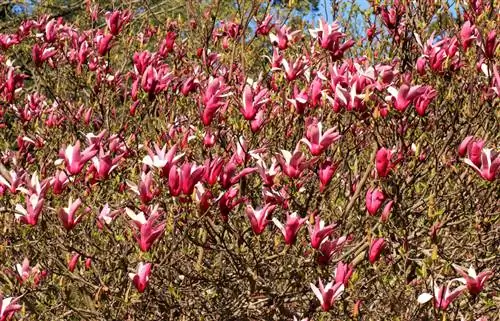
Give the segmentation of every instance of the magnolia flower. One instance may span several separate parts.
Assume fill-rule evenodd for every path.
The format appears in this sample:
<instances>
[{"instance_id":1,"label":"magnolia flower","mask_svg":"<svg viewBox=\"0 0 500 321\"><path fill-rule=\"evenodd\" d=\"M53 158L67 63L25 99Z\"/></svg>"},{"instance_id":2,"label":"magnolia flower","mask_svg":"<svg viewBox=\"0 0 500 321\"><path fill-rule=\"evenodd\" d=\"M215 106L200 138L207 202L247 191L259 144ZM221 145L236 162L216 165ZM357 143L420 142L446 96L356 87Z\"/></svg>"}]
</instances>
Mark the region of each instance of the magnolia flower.
<instances>
[{"instance_id":1,"label":"magnolia flower","mask_svg":"<svg viewBox=\"0 0 500 321\"><path fill-rule=\"evenodd\" d=\"M285 239L285 243L290 245L294 243L298 232L300 228L304 223L308 219L302 218L295 212L291 213L293 214L286 213L286 222L284 226L278 219L274 218L272 219L273 223L277 226L283 235Z\"/></svg>"},{"instance_id":2,"label":"magnolia flower","mask_svg":"<svg viewBox=\"0 0 500 321\"><path fill-rule=\"evenodd\" d=\"M434 293L432 294L428 293L424 293L420 294L417 300L421 304L425 303L434 298L434 303L436 308L442 310L446 310L451 303L466 289L465 285L460 286L456 288L452 291L450 291L449 287L452 281L446 285L442 285L440 288L435 281L434 284Z\"/></svg>"},{"instance_id":3,"label":"magnolia flower","mask_svg":"<svg viewBox=\"0 0 500 321\"><path fill-rule=\"evenodd\" d=\"M319 288L314 285L315 284L310 283L310 287L316 296L319 300L321 304L323 311L328 311L338 297L340 297L344 290L344 286L343 282L335 283L332 281L324 286L320 278L319 281Z\"/></svg>"},{"instance_id":4,"label":"magnolia flower","mask_svg":"<svg viewBox=\"0 0 500 321\"><path fill-rule=\"evenodd\" d=\"M161 222L157 222L159 219L161 214L158 208L159 206L157 205L150 209L150 213L148 219L143 212L139 212L139 214L137 214L129 208L125 208L126 214L132 219L135 226L134 235L138 243L139 243L139 247L142 252L148 252L152 245L159 237L163 235L166 225L165 221Z\"/></svg>"},{"instance_id":5,"label":"magnolia flower","mask_svg":"<svg viewBox=\"0 0 500 321\"><path fill-rule=\"evenodd\" d=\"M344 286L347 286L350 278L352 275L354 271L354 269L352 265L343 263L344 262L340 261L337 266L335 272L335 282L344 284Z\"/></svg>"},{"instance_id":6,"label":"magnolia flower","mask_svg":"<svg viewBox=\"0 0 500 321\"><path fill-rule=\"evenodd\" d=\"M286 150L281 150L282 155L278 154L276 156L281 166L282 170L288 177L293 178L298 178L306 168L308 168L312 161L307 161L303 153L296 149L293 154Z\"/></svg>"},{"instance_id":7,"label":"magnolia flower","mask_svg":"<svg viewBox=\"0 0 500 321\"><path fill-rule=\"evenodd\" d=\"M26 224L33 225L33 226L37 224L44 202L44 199L35 193L26 198L26 209L20 204L16 204L15 210L16 210L15 218Z\"/></svg>"},{"instance_id":8,"label":"magnolia flower","mask_svg":"<svg viewBox=\"0 0 500 321\"><path fill-rule=\"evenodd\" d=\"M4 321L9 320L12 318L16 311L20 310L22 307L21 305L17 304L19 297L15 298L11 297L5 298L0 294L0 321Z\"/></svg>"},{"instance_id":9,"label":"magnolia flower","mask_svg":"<svg viewBox=\"0 0 500 321\"><path fill-rule=\"evenodd\" d=\"M315 220L314 228L310 225L308 225L308 228L310 236L311 242L311 246L316 249L318 249L320 245L323 241L326 238L333 232L336 225L337 224L333 224L326 226L325 227L325 222L317 217Z\"/></svg>"},{"instance_id":10,"label":"magnolia flower","mask_svg":"<svg viewBox=\"0 0 500 321\"><path fill-rule=\"evenodd\" d=\"M76 225L81 219L82 215L75 217L75 214L78 209L82 203L80 199L76 199L73 203L71 196L68 202L68 207L63 208L59 209L59 210L58 214L61 221L66 229L69 230L73 229Z\"/></svg>"},{"instance_id":11,"label":"magnolia flower","mask_svg":"<svg viewBox=\"0 0 500 321\"><path fill-rule=\"evenodd\" d=\"M151 273L151 263L145 263L140 262L138 265L136 273L129 273L129 276L139 293L143 293L148 285L149 277Z\"/></svg>"},{"instance_id":12,"label":"magnolia flower","mask_svg":"<svg viewBox=\"0 0 500 321\"><path fill-rule=\"evenodd\" d=\"M253 209L252 205L248 205L246 209L246 214L250 221L253 232L258 235L262 233L265 229L268 223L268 217L274 210L276 206L268 203L264 205L264 207L258 210Z\"/></svg>"},{"instance_id":13,"label":"magnolia flower","mask_svg":"<svg viewBox=\"0 0 500 321\"><path fill-rule=\"evenodd\" d=\"M464 277L456 279L458 281L466 285L469 292L473 295L479 294L482 290L486 281L493 276L494 272L489 270L486 270L478 274L477 274L472 264L466 273L465 269L455 264L453 264L454 269Z\"/></svg>"},{"instance_id":14,"label":"magnolia flower","mask_svg":"<svg viewBox=\"0 0 500 321\"><path fill-rule=\"evenodd\" d=\"M372 265L373 264L377 261L380 256L381 253L385 246L385 240L382 238L375 238L377 239L372 239L369 250L368 255L369 253L369 261Z\"/></svg>"},{"instance_id":15,"label":"magnolia flower","mask_svg":"<svg viewBox=\"0 0 500 321\"><path fill-rule=\"evenodd\" d=\"M317 121L314 119L310 121L310 122L306 131L306 137L301 139L301 143L302 142L307 145L310 151L313 156L319 156L327 148L333 143L337 141L342 137L336 129L337 128L331 128L322 133L322 123Z\"/></svg>"},{"instance_id":16,"label":"magnolia flower","mask_svg":"<svg viewBox=\"0 0 500 321\"><path fill-rule=\"evenodd\" d=\"M22 263L23 264L16 264L15 267L16 271L18 274L17 278L21 284L32 277L33 283L36 286L44 275L46 271L40 271L40 268L39 264L38 264L33 267L30 266L29 258L25 258Z\"/></svg>"},{"instance_id":17,"label":"magnolia flower","mask_svg":"<svg viewBox=\"0 0 500 321\"><path fill-rule=\"evenodd\" d=\"M77 141L74 146L70 145L67 146L66 149L60 151L60 156L62 156L62 159L58 160L56 164L57 165L63 161L64 161L67 170L71 175L75 175L80 173L84 166L86 162L97 154L97 150L93 144L82 152L80 150L80 141Z\"/></svg>"},{"instance_id":18,"label":"magnolia flower","mask_svg":"<svg viewBox=\"0 0 500 321\"><path fill-rule=\"evenodd\" d=\"M479 173L482 178L489 181L494 181L497 175L497 173L500 167L500 155L491 148L483 148L481 151L480 163L480 167L472 160L470 154L468 158L465 158L463 161L470 166Z\"/></svg>"},{"instance_id":19,"label":"magnolia flower","mask_svg":"<svg viewBox=\"0 0 500 321\"><path fill-rule=\"evenodd\" d=\"M378 188L371 188L367 190L365 202L366 204L366 208L368 212L371 216L375 215L381 206L385 199L385 196L383 192Z\"/></svg>"}]
</instances>

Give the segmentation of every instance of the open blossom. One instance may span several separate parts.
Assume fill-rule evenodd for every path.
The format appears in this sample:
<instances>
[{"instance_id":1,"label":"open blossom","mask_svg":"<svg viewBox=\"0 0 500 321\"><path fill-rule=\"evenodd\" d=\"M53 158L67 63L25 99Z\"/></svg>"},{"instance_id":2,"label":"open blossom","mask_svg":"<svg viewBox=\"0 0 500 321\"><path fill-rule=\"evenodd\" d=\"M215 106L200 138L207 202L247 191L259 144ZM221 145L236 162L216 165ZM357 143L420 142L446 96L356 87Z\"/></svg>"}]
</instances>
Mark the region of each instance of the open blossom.
<instances>
[{"instance_id":1,"label":"open blossom","mask_svg":"<svg viewBox=\"0 0 500 321\"><path fill-rule=\"evenodd\" d=\"M349 239L345 236L340 237L331 239L327 237L321 243L318 250L317 262L321 265L325 265L329 263L333 255L341 251L344 245Z\"/></svg>"},{"instance_id":2,"label":"open blossom","mask_svg":"<svg viewBox=\"0 0 500 321\"><path fill-rule=\"evenodd\" d=\"M464 162L469 165L475 170L479 173L482 178L488 181L493 181L496 179L498 171L500 167L500 154L490 148L484 148L481 150L481 154L480 167L470 158L465 158Z\"/></svg>"},{"instance_id":3,"label":"open blossom","mask_svg":"<svg viewBox=\"0 0 500 321\"><path fill-rule=\"evenodd\" d=\"M310 236L311 242L311 246L316 249L318 249L323 240L333 233L336 224L332 224L327 226L325 226L325 222L318 217L316 217L314 227L308 224L308 228Z\"/></svg>"},{"instance_id":4,"label":"open blossom","mask_svg":"<svg viewBox=\"0 0 500 321\"><path fill-rule=\"evenodd\" d=\"M262 233L265 229L268 223L268 216L272 214L276 206L266 203L263 208L256 210L249 204L246 209L246 214L250 221L253 232L258 235Z\"/></svg>"},{"instance_id":5,"label":"open blossom","mask_svg":"<svg viewBox=\"0 0 500 321\"><path fill-rule=\"evenodd\" d=\"M30 279L32 280L34 285L37 286L41 279L45 274L45 271L40 271L40 267L39 264L38 264L33 267L30 266L29 258L25 258L22 263L23 264L16 264L15 268L18 275L16 276L18 279L20 283L26 282L26 281Z\"/></svg>"},{"instance_id":6,"label":"open blossom","mask_svg":"<svg viewBox=\"0 0 500 321\"><path fill-rule=\"evenodd\" d=\"M5 298L1 293L0 296L0 321L6 321L11 319L17 311L19 311L22 307L21 305L17 304L19 297L15 298L13 297L9 297Z\"/></svg>"},{"instance_id":7,"label":"open blossom","mask_svg":"<svg viewBox=\"0 0 500 321\"><path fill-rule=\"evenodd\" d=\"M106 203L100 212L97 218L97 225L99 229L103 229L104 225L110 225L114 218L118 213L117 211L112 211L108 204L109 203Z\"/></svg>"},{"instance_id":8,"label":"open blossom","mask_svg":"<svg viewBox=\"0 0 500 321\"><path fill-rule=\"evenodd\" d=\"M139 196L140 199L143 204L147 204L152 201L155 196L156 196L158 192L153 186L153 181L152 172L144 173L146 172L141 172L141 180L138 186L134 183L127 180L126 182L130 189L132 191Z\"/></svg>"},{"instance_id":9,"label":"open blossom","mask_svg":"<svg viewBox=\"0 0 500 321\"><path fill-rule=\"evenodd\" d=\"M306 131L306 137L301 139L301 143L302 142L307 145L310 151L313 156L318 156L322 154L331 144L337 141L342 137L336 129L337 128L331 128L327 130L323 133L322 128L323 130L322 123L314 119L310 119L309 124Z\"/></svg>"},{"instance_id":10,"label":"open blossom","mask_svg":"<svg viewBox=\"0 0 500 321\"><path fill-rule=\"evenodd\" d=\"M428 293L423 293L419 295L417 301L422 304L434 299L434 303L436 308L442 310L447 310L448 306L463 293L466 289L466 285L459 286L451 291L449 287L452 281L451 281L446 285L443 284L440 288L435 281L434 284L434 294Z\"/></svg>"},{"instance_id":11,"label":"open blossom","mask_svg":"<svg viewBox=\"0 0 500 321\"><path fill-rule=\"evenodd\" d=\"M319 283L319 287L311 283L310 282L310 286L312 290L320 302L322 310L326 312L330 309L333 304L334 304L335 300L341 296L344 290L344 284L341 282L335 283L332 281L328 283L324 286L321 280L322 279L318 279Z\"/></svg>"},{"instance_id":12,"label":"open blossom","mask_svg":"<svg viewBox=\"0 0 500 321\"><path fill-rule=\"evenodd\" d=\"M290 245L294 243L298 232L300 228L305 222L308 219L302 218L295 212L291 213L286 213L286 222L284 226L276 217L272 219L273 223L277 226L283 235L285 240L285 243Z\"/></svg>"},{"instance_id":13,"label":"open blossom","mask_svg":"<svg viewBox=\"0 0 500 321\"><path fill-rule=\"evenodd\" d=\"M67 170L71 175L75 175L80 173L84 166L87 161L88 161L97 154L97 150L94 145L90 146L82 152L80 150L80 141L76 141L75 145L68 145L65 149L60 151L60 155L64 161Z\"/></svg>"},{"instance_id":14,"label":"open blossom","mask_svg":"<svg viewBox=\"0 0 500 321\"><path fill-rule=\"evenodd\" d=\"M239 109L246 120L253 120L262 106L266 104L269 99L269 94L267 89L255 90L258 86L254 83L253 87L247 84L243 89L242 107Z\"/></svg>"},{"instance_id":15,"label":"open blossom","mask_svg":"<svg viewBox=\"0 0 500 321\"><path fill-rule=\"evenodd\" d=\"M476 295L480 293L483 289L486 281L493 276L494 272L490 270L486 270L478 274L476 272L473 266L470 266L466 273L465 269L455 264L453 264L454 269L464 277L456 280L465 284L468 290L472 295Z\"/></svg>"},{"instance_id":16,"label":"open blossom","mask_svg":"<svg viewBox=\"0 0 500 321\"><path fill-rule=\"evenodd\" d=\"M20 204L16 204L15 208L16 212L15 217L23 223L31 225L36 225L38 221L44 203L44 199L39 195L34 193L27 197L26 198L26 209Z\"/></svg>"},{"instance_id":17,"label":"open blossom","mask_svg":"<svg viewBox=\"0 0 500 321\"><path fill-rule=\"evenodd\" d=\"M159 222L161 214L159 210L158 205L157 205L149 209L150 213L148 217L142 212L140 212L137 214L132 210L128 208L125 208L126 213L132 220L135 227L134 231L134 235L139 245L140 250L143 252L147 252L151 248L152 244L162 236L164 232L166 224L165 221Z\"/></svg>"},{"instance_id":18,"label":"open blossom","mask_svg":"<svg viewBox=\"0 0 500 321\"><path fill-rule=\"evenodd\" d=\"M280 50L284 50L287 49L290 42L294 41L296 35L300 33L302 31L298 30L291 32L291 28L283 24L280 28L277 24L274 27L276 34L272 33L268 33L271 41L273 45L277 46Z\"/></svg>"},{"instance_id":19,"label":"open blossom","mask_svg":"<svg viewBox=\"0 0 500 321\"><path fill-rule=\"evenodd\" d=\"M151 272L151 263L146 263L140 262L138 265L136 273L129 273L129 276L139 293L143 293L148 285L149 279Z\"/></svg>"},{"instance_id":20,"label":"open blossom","mask_svg":"<svg viewBox=\"0 0 500 321\"><path fill-rule=\"evenodd\" d=\"M281 155L278 153L277 158L281 166L283 172L289 177L294 179L299 177L306 168L308 168L312 161L307 161L304 156L302 152L296 149L293 154L286 150L281 150Z\"/></svg>"},{"instance_id":21,"label":"open blossom","mask_svg":"<svg viewBox=\"0 0 500 321\"><path fill-rule=\"evenodd\" d=\"M73 229L76 225L81 219L83 215L76 216L75 218L75 215L78 209L82 203L80 199L79 198L74 201L70 198L68 202L68 207L63 208L59 209L59 210L58 214L61 221L66 229L69 230Z\"/></svg>"},{"instance_id":22,"label":"open blossom","mask_svg":"<svg viewBox=\"0 0 500 321\"><path fill-rule=\"evenodd\" d=\"M202 98L202 102L205 108L203 110L201 115L203 124L207 126L211 124L215 114L221 107L227 104L225 98L231 94L230 87L226 85L223 78L215 78L210 80Z\"/></svg>"},{"instance_id":23,"label":"open blossom","mask_svg":"<svg viewBox=\"0 0 500 321\"><path fill-rule=\"evenodd\" d=\"M148 148L148 155L144 157L142 162L148 166L157 168L161 169L161 177L167 177L169 173L171 167L179 161L184 155L183 153L176 155L178 149L177 144L173 145L167 152L167 145L165 145L160 149L158 145L155 142L154 148L154 152Z\"/></svg>"}]
</instances>

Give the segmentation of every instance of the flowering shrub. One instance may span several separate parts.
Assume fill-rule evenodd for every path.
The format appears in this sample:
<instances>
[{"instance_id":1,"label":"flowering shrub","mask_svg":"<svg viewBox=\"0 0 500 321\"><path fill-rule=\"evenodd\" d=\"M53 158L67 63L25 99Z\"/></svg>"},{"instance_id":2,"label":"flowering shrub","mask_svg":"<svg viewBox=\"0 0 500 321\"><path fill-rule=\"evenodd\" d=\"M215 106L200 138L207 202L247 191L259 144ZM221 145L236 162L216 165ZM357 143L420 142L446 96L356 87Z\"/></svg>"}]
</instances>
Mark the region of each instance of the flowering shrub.
<instances>
[{"instance_id":1,"label":"flowering shrub","mask_svg":"<svg viewBox=\"0 0 500 321\"><path fill-rule=\"evenodd\" d=\"M265 1L242 2L230 17L223 16L221 2L190 4L189 17L165 18L152 8L138 8L135 0L111 11L86 0L86 15L73 20L36 13L0 35L0 204L2 267L0 293L0 320L77 320L258 320L433 320L447 317L466 320L494 318L498 299L497 251L498 247L499 106L500 86L497 31L498 15L491 1L458 1L452 10L445 1L375 1L363 12L353 3L333 4L334 22L324 17L310 24L296 16L289 21ZM367 20L358 24L351 17Z\"/></svg>"}]
</instances>

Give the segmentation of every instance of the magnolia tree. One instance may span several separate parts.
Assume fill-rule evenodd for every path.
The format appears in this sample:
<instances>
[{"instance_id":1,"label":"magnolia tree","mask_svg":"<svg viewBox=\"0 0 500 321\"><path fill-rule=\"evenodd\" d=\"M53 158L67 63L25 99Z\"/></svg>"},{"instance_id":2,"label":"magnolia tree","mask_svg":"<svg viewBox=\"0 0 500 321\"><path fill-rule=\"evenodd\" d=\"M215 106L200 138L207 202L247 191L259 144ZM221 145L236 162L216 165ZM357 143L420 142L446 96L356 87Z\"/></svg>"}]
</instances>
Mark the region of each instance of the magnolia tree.
<instances>
[{"instance_id":1,"label":"magnolia tree","mask_svg":"<svg viewBox=\"0 0 500 321\"><path fill-rule=\"evenodd\" d=\"M459 1L450 6L446 1L396 1L375 1L363 11L355 3L335 2L325 15L309 23L295 11L263 1L189 3L189 14L173 17L155 7L137 8L137 1L108 9L86 0L85 15L69 20L35 10L22 23L0 34L0 181L1 320L493 320L498 314L498 201L500 68L498 64L498 10L491 1Z\"/></svg>"}]
</instances>

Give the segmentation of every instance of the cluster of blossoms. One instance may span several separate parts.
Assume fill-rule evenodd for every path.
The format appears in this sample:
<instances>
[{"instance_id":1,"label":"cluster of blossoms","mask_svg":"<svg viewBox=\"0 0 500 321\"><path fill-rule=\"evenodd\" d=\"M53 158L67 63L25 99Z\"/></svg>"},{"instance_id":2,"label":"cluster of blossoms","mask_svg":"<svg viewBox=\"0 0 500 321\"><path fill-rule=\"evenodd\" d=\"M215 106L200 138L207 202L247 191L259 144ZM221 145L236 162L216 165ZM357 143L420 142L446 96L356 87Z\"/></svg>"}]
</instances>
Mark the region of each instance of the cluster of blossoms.
<instances>
[{"instance_id":1,"label":"cluster of blossoms","mask_svg":"<svg viewBox=\"0 0 500 321\"><path fill-rule=\"evenodd\" d=\"M397 135L404 137L412 120L422 120L436 112L431 107L440 94L437 89L421 80L428 73L457 72L464 63L458 47L466 51L476 44L482 55L480 66L490 77L485 96L500 97L500 79L496 67L488 69L498 44L494 30L483 40L471 19L464 24L458 37L431 37L424 46L418 38L422 53L416 62L417 76L403 68L398 60L373 64L367 57L345 58L356 42L342 31L339 23L320 20L318 27L305 31L295 30L267 15L257 23L254 35L266 42L272 54L266 66L267 73L252 79L240 66L227 64L221 54L204 47L191 56L176 23L170 23L166 33L159 43L134 52L128 70L114 66L108 56L133 18L131 10L105 13L106 27L82 31L63 20L45 16L23 22L17 33L0 36L0 128L11 126L6 114L24 126L38 124L47 131L22 131L16 139L16 150L7 150L0 162L0 196L12 197L16 221L35 229L50 212L56 213L64 232L73 234L84 221L93 220L100 233L108 233L116 220L125 220L142 256L135 271L128 274L138 293L145 292L155 266L149 254L169 232L170 206L208 216L222 225L235 221L242 211L255 238L268 232L281 235L287 249L298 244L310 246L306 253L314 253L317 264L324 266L337 262L333 278L325 285L321 279L310 286L323 311L329 311L347 288L358 260L344 264L340 254L357 237L345 232L341 222L325 223L326 214L299 204L302 198L328 194L334 180L347 191L346 197L354 203L360 194L365 195L364 207L370 218L380 213L380 223L387 223L399 200L389 183L405 165L415 159L423 163L428 155L402 143L392 148L378 141L366 178L353 177L343 165L342 143L349 137L366 135L364 126L344 126L331 118L346 112L364 122L396 119ZM25 87L30 77L1 52L30 41L32 62L36 70L70 68L77 75L87 74L93 81L92 94L110 91L126 106L126 118L118 129L108 123L123 121L117 115L123 114L116 105L104 111L92 106L49 98L40 90ZM453 280L418 298L421 303L434 299L436 307L443 310L464 291L477 295L494 272L486 271L477 275L472 267L467 274L460 267L455 267L464 278ZM467 136L458 148L458 155L486 181L494 182L498 177L500 158L498 153L479 138ZM233 21L224 21L213 28L210 39L226 51L244 36L243 26ZM400 17L406 9L397 0L392 7L377 8L383 23L397 40L403 36L408 25ZM391 245L390 238L383 233L356 241L364 242L362 256L373 266ZM86 128L87 133L77 130L47 156L51 160L36 172L21 164L34 165L52 140L49 133L58 129L65 131L73 126ZM20 283L31 280L36 287L48 273L38 265L31 268L26 258L16 269ZM116 180L114 192L127 201L101 202L97 212L87 200ZM19 298L0 297L1 307L0 320L8 320L20 309ZM132 122L162 116L156 137L144 137L142 129ZM271 143L261 136L277 122L285 122L284 139ZM91 270L92 257L72 250L67 269L73 274L81 257L85 257L85 270ZM169 109L167 105L185 101L194 108L184 113ZM454 280L466 284L450 291L449 287ZM307 226L307 242L299 233ZM141 34L141 43L148 44L148 36ZM368 188L364 184L369 175L373 178ZM306 45L303 51L298 50L298 41ZM92 19L97 20L97 13L92 11ZM360 148L370 148L365 141Z\"/></svg>"}]
</instances>

